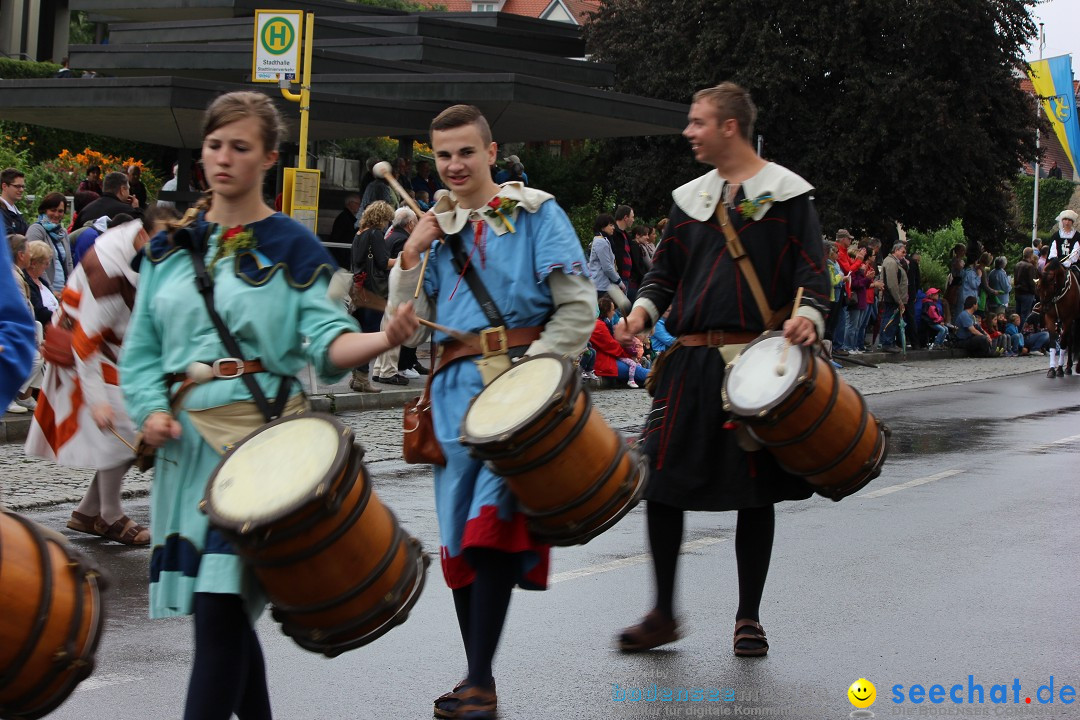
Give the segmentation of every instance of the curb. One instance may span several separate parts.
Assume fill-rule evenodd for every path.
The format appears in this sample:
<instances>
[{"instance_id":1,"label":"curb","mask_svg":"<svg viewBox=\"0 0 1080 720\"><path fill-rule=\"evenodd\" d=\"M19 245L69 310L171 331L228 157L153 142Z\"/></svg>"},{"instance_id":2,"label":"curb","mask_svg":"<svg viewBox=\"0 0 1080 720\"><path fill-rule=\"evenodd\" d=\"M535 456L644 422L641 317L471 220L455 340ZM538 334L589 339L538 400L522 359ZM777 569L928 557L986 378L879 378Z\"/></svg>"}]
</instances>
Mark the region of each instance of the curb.
<instances>
[{"instance_id":1,"label":"curb","mask_svg":"<svg viewBox=\"0 0 1080 720\"><path fill-rule=\"evenodd\" d=\"M380 393L362 393L352 392L319 394L309 396L314 410L334 414L348 412L403 409L405 403L419 396L422 391L421 386L398 389L382 388ZM913 361L961 358L969 356L966 350L948 348L936 351L913 350L903 353L868 352L853 356L858 359L875 365ZM0 421L0 443L23 443L27 437L32 416L28 413L24 415L4 415ZM587 381L586 386L593 391L625 387L599 381ZM853 363L844 367L856 367Z\"/></svg>"}]
</instances>

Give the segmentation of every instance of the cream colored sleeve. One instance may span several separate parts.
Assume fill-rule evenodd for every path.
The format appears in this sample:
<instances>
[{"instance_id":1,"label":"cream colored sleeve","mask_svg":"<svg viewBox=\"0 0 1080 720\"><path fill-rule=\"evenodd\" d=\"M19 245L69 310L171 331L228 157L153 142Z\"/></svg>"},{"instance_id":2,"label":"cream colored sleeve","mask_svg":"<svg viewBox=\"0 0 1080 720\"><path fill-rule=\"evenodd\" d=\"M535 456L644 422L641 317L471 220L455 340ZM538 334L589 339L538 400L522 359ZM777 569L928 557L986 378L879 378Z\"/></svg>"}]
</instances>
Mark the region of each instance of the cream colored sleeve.
<instances>
[{"instance_id":1,"label":"cream colored sleeve","mask_svg":"<svg viewBox=\"0 0 1080 720\"><path fill-rule=\"evenodd\" d=\"M435 305L422 289L417 298L413 297L417 284L421 277L422 262L408 270L402 270L400 263L394 265L389 274L388 310L408 302L412 302L417 316L431 321L435 321ZM421 325L413 335L403 344L409 347L417 347L428 339L430 330Z\"/></svg>"},{"instance_id":2,"label":"cream colored sleeve","mask_svg":"<svg viewBox=\"0 0 1080 720\"><path fill-rule=\"evenodd\" d=\"M556 307L555 313L547 323L539 338L531 344L526 353L530 356L545 353L554 353L573 358L583 350L594 328L597 314L596 304L597 296L595 287L589 278L582 275L573 275L555 271L550 274L547 279Z\"/></svg>"}]
</instances>

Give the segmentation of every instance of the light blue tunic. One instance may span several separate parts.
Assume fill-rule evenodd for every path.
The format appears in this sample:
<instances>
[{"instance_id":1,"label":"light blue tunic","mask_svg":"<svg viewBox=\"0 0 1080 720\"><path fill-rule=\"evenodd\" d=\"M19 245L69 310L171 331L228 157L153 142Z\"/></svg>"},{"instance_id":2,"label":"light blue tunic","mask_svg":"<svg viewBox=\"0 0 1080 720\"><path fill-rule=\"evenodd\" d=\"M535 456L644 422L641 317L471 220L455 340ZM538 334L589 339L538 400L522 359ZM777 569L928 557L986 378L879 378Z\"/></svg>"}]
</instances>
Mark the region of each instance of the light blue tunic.
<instances>
[{"instance_id":1,"label":"light blue tunic","mask_svg":"<svg viewBox=\"0 0 1080 720\"><path fill-rule=\"evenodd\" d=\"M489 547L518 554L520 561L518 583L526 589L546 588L549 548L533 541L526 529L525 520L503 478L495 475L479 461L472 459L459 441L461 425L470 401L484 388L479 372L471 360L462 358L438 373L432 383L434 430L447 458L447 467L435 467L436 508L439 521L443 573L449 587L458 588L470 584L475 576L463 552L469 547ZM564 212L553 199L546 201L533 213L518 211L514 231L497 236L492 228L484 226L484 260L474 242L474 223L467 224L461 233L464 251L507 322L507 328L542 326L556 309L546 277L555 271L579 275L585 274L585 258L578 237ZM425 291L435 299L439 323L456 329L478 332L490 326L478 303L452 263L450 249L441 243L434 246L425 277ZM437 343L450 339L436 332Z\"/></svg>"},{"instance_id":2,"label":"light blue tunic","mask_svg":"<svg viewBox=\"0 0 1080 720\"><path fill-rule=\"evenodd\" d=\"M197 508L210 475L220 459L219 452L204 441L183 411L177 415L183 435L158 450L151 496L152 545L150 599L151 618L190 614L194 592L241 594L253 619L265 606L265 599L253 576L216 531L209 531L207 517ZM295 376L310 361L325 382L337 382L346 371L328 363L328 345L342 333L358 329L343 307L327 298L328 278L324 271L303 281L311 281L306 289L296 288L282 267L258 286L236 275L234 258L225 258L213 268L215 307L243 350L245 359L260 359L269 372L254 375L270 400L277 396L281 376ZM124 344L120 367L121 382L130 415L138 428L152 412L169 410L164 373L182 373L192 361L207 362L228 356L196 289L190 252L180 249L156 263L143 261L133 317ZM219 379L194 387L184 399L184 408L204 409L252 399L242 379ZM249 225L258 241L261 232L288 233L290 241L313 253L325 253L317 239L302 226L280 215ZM216 251L219 232L212 234L206 254L207 266ZM274 264L256 249L256 258L261 268Z\"/></svg>"}]
</instances>

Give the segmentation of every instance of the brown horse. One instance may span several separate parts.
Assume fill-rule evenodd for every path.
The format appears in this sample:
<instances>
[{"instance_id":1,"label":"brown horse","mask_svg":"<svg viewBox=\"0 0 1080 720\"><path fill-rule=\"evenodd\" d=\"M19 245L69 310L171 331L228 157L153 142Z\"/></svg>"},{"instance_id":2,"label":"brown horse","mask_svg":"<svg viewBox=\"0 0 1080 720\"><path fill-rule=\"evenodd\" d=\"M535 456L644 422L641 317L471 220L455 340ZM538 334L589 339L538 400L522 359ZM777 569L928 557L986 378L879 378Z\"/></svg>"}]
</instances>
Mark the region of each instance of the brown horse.
<instances>
[{"instance_id":1,"label":"brown horse","mask_svg":"<svg viewBox=\"0 0 1080 720\"><path fill-rule=\"evenodd\" d=\"M1080 278L1075 271L1064 266L1055 258L1048 261L1041 273L1037 288L1037 294L1046 330L1051 334L1051 345L1058 347L1056 364L1052 361L1047 378L1060 377L1073 372L1073 359L1076 342L1076 321L1080 316ZM1067 365L1062 366L1064 352L1068 353ZM1050 350L1053 358L1054 350Z\"/></svg>"}]
</instances>

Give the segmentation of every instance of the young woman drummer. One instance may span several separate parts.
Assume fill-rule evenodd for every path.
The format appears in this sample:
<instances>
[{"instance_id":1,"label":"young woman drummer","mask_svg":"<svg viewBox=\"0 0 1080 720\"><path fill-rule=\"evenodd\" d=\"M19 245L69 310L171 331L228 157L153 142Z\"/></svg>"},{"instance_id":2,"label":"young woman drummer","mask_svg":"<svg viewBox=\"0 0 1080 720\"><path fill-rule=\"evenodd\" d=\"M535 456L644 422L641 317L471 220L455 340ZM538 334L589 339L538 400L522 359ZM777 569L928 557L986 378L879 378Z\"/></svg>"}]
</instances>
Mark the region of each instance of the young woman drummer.
<instances>
[{"instance_id":1,"label":"young woman drummer","mask_svg":"<svg viewBox=\"0 0 1080 720\"><path fill-rule=\"evenodd\" d=\"M185 720L227 720L234 713L242 720L271 718L262 652L252 624L266 604L257 582L198 508L208 478L224 450L220 434L206 432L206 417L224 407L246 419L225 421L239 438L265 422L239 372L250 373L267 400L289 397L283 415L303 409L305 401L293 378L308 361L329 382L407 338L418 326L411 306L403 306L383 333L360 334L342 306L327 297L329 279L336 265L311 232L267 206L262 197L263 176L277 161L283 121L267 96L251 91L223 95L213 102L204 117L202 158L211 189L199 212L151 240L142 264L139 293L120 368L121 381L130 414L148 444L158 448L151 501L152 553L150 573L150 616L167 617L194 613L195 651L184 716ZM213 378L190 386L179 402L173 399L187 372L204 378L217 361L231 357L196 286L195 256L201 256L213 285L213 305L243 352L244 370L233 363L219 363Z\"/></svg>"}]
</instances>

